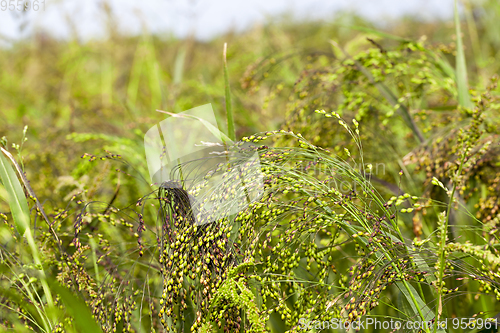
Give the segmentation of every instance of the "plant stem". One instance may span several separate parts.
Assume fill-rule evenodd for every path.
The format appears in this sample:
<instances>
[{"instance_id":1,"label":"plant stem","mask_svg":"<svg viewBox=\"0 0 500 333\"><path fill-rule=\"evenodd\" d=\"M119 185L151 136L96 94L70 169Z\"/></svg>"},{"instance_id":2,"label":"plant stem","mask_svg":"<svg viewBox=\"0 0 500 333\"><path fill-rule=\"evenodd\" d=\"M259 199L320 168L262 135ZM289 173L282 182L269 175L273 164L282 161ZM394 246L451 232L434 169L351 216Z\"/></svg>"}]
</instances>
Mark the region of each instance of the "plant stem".
<instances>
[{"instance_id":1,"label":"plant stem","mask_svg":"<svg viewBox=\"0 0 500 333\"><path fill-rule=\"evenodd\" d=\"M228 136L231 140L235 141L235 132L233 114L230 90L228 73L227 64L227 60L226 56L227 52L227 43L224 43L223 55L224 65L224 69L225 91L225 100L226 110L228 129Z\"/></svg>"},{"instance_id":2,"label":"plant stem","mask_svg":"<svg viewBox=\"0 0 500 333\"><path fill-rule=\"evenodd\" d=\"M454 12L455 20L457 48L456 63L456 79L458 98L459 105L468 108L472 109L473 105L471 101L468 89L467 69L466 64L465 56L463 46L461 29L460 24L460 20L458 10L458 5L457 0L455 0L455 5Z\"/></svg>"},{"instance_id":3,"label":"plant stem","mask_svg":"<svg viewBox=\"0 0 500 333\"><path fill-rule=\"evenodd\" d=\"M434 326L433 331L435 333L437 329L437 323L441 315L442 309L442 297L443 281L446 257L445 251L446 239L449 222L453 200L458 183L458 180L456 180L451 191L449 203L447 209L444 227L443 226L444 231L441 235L439 253L440 257L439 268L439 276L437 280L439 284L438 291L438 305L436 306L436 310ZM462 174L462 169L466 155L466 151L464 151L461 160L458 170L454 177L458 177ZM465 142L462 147L464 149Z\"/></svg>"}]
</instances>

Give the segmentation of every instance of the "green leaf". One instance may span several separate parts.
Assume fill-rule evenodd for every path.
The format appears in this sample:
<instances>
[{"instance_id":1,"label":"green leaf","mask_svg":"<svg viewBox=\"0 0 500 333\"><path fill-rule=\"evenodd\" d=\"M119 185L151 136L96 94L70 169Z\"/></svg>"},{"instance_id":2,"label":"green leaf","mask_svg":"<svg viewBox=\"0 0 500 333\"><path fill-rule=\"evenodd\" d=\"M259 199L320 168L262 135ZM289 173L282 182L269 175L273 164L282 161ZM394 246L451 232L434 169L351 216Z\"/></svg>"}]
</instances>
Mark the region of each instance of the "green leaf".
<instances>
[{"instance_id":1,"label":"green leaf","mask_svg":"<svg viewBox=\"0 0 500 333\"><path fill-rule=\"evenodd\" d=\"M173 82L173 83L177 85L181 83L183 78L184 67L186 56L186 46L182 46L179 50L175 59L174 69Z\"/></svg>"},{"instance_id":2,"label":"green leaf","mask_svg":"<svg viewBox=\"0 0 500 333\"><path fill-rule=\"evenodd\" d=\"M74 320L74 325L78 332L85 333L93 333L102 332L101 327L97 324L85 302L76 296L67 288L61 285L55 281L48 281L53 291L55 291L61 298L66 308L67 312L71 315Z\"/></svg>"},{"instance_id":3,"label":"green leaf","mask_svg":"<svg viewBox=\"0 0 500 333\"><path fill-rule=\"evenodd\" d=\"M29 211L27 201L20 183L7 159L0 152L0 177L5 188L8 194L8 201L17 231L23 236L29 225Z\"/></svg>"},{"instance_id":4,"label":"green leaf","mask_svg":"<svg viewBox=\"0 0 500 333\"><path fill-rule=\"evenodd\" d=\"M228 128L228 135L231 140L235 142L235 132L232 106L230 90L228 73L227 64L226 54L227 48L227 42L224 45L223 57L224 61L224 69L225 91L225 99L226 109Z\"/></svg>"},{"instance_id":5,"label":"green leaf","mask_svg":"<svg viewBox=\"0 0 500 333\"><path fill-rule=\"evenodd\" d=\"M471 101L468 89L467 69L466 64L465 56L463 46L458 8L457 0L455 0L455 21L457 41L456 69L456 79L458 98L459 105L468 108L472 109L473 105Z\"/></svg>"},{"instance_id":6,"label":"green leaf","mask_svg":"<svg viewBox=\"0 0 500 333\"><path fill-rule=\"evenodd\" d=\"M209 122L199 117L193 115L185 114L182 113L178 114L160 110L156 110L159 112L167 114L173 117L183 118L188 119L194 119L200 121L217 139L223 142L230 144L234 141L227 136L221 131L216 127Z\"/></svg>"},{"instance_id":7,"label":"green leaf","mask_svg":"<svg viewBox=\"0 0 500 333\"><path fill-rule=\"evenodd\" d=\"M422 313L425 317L426 322L432 321L435 317L433 311L429 307L420 297L418 293L411 284L405 284L399 281L395 283L399 290L405 297L413 311L415 317L420 317L418 313ZM443 330L438 328L437 332L446 332ZM415 305L415 300L418 305L418 309Z\"/></svg>"},{"instance_id":8,"label":"green leaf","mask_svg":"<svg viewBox=\"0 0 500 333\"><path fill-rule=\"evenodd\" d=\"M425 49L427 54L428 54L433 58L436 65L444 74L455 81L456 81L456 75L455 70L446 59L441 52L437 52L430 50Z\"/></svg>"}]
</instances>

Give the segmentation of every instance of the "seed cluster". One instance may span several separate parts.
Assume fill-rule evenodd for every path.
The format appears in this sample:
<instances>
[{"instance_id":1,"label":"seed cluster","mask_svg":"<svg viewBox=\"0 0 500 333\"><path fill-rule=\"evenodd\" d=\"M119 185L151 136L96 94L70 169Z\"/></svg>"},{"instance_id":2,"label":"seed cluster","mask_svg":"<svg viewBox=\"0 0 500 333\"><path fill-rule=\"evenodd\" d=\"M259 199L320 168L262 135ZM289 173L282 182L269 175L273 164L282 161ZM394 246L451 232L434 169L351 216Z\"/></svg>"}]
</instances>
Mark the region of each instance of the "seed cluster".
<instances>
[{"instance_id":1,"label":"seed cluster","mask_svg":"<svg viewBox=\"0 0 500 333\"><path fill-rule=\"evenodd\" d=\"M158 239L158 245L160 252L159 262L161 266L160 270L163 277L163 291L161 296L159 316L164 328L170 331L183 326L189 319L185 313L191 312L196 314L190 330L196 331L203 318L209 315L209 306L215 292L226 277L227 271L234 259L233 251L229 244L229 226L223 221L199 225L195 223L188 193L180 188L160 187L158 198L161 206L162 232L162 237ZM237 324L233 315L229 316L229 311L227 321L234 320L226 327L232 327Z\"/></svg>"}]
</instances>

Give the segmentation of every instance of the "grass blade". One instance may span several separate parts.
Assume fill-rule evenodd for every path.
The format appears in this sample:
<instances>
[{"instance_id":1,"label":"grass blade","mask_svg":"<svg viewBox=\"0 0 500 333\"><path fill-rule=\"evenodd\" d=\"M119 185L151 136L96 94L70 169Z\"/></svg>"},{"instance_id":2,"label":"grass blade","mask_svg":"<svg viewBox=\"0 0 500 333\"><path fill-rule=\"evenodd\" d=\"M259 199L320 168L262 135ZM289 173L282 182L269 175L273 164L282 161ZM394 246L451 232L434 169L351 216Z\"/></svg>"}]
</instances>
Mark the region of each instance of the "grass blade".
<instances>
[{"instance_id":1,"label":"grass blade","mask_svg":"<svg viewBox=\"0 0 500 333\"><path fill-rule=\"evenodd\" d=\"M15 224L17 230L19 234L24 235L28 227L29 229L29 211L25 195L20 183L8 161L1 153L0 155L0 177L5 188L8 194L8 201Z\"/></svg>"},{"instance_id":2,"label":"grass blade","mask_svg":"<svg viewBox=\"0 0 500 333\"><path fill-rule=\"evenodd\" d=\"M421 299L418 293L412 285L401 282L395 282L396 285L400 291L404 296L408 302L415 316L419 315L419 312L424 315L425 321L430 322L435 318L434 314L427 304ZM437 332L443 333L446 330L441 329L437 329ZM416 307L413 299L415 300L419 307ZM428 327L429 330L432 327Z\"/></svg>"},{"instance_id":3,"label":"grass blade","mask_svg":"<svg viewBox=\"0 0 500 333\"><path fill-rule=\"evenodd\" d=\"M229 144L233 144L231 143L235 142L216 127L206 120L196 116L187 114L178 114L165 111L161 110L156 110L156 111L167 114L173 117L183 118L188 119L194 119L200 121L216 138L222 142Z\"/></svg>"},{"instance_id":4,"label":"grass blade","mask_svg":"<svg viewBox=\"0 0 500 333\"><path fill-rule=\"evenodd\" d=\"M227 52L227 43L224 43L223 57L224 63L224 69L225 91L225 97L226 111L228 127L228 135L231 140L235 142L235 134L233 114L230 91L227 64L227 60L226 56Z\"/></svg>"},{"instance_id":5,"label":"grass blade","mask_svg":"<svg viewBox=\"0 0 500 333\"><path fill-rule=\"evenodd\" d=\"M54 281L49 281L50 285L52 289L60 296L69 314L73 317L75 326L79 332L86 333L93 333L102 332L101 327L97 324L85 302L73 294L70 290Z\"/></svg>"},{"instance_id":6,"label":"grass blade","mask_svg":"<svg viewBox=\"0 0 500 333\"><path fill-rule=\"evenodd\" d=\"M29 227L29 223L30 219L27 201L20 183L8 161L3 155L4 154L10 158L12 158L9 152L2 148L0 148L3 154L0 154L0 176L4 185L4 186L9 194L9 204L18 232L25 237L31 250L33 258L35 264L40 267L39 271L41 279L42 288L43 288L47 303L50 307L54 305L50 289L48 285L36 243Z\"/></svg>"},{"instance_id":7,"label":"grass blade","mask_svg":"<svg viewBox=\"0 0 500 333\"><path fill-rule=\"evenodd\" d=\"M467 69L466 65L465 54L464 55L462 36L460 24L460 20L458 10L458 5L457 0L455 0L455 21L457 41L456 68L456 79L458 98L459 105L468 108L472 109L473 105L471 101L468 89Z\"/></svg>"},{"instance_id":8,"label":"grass blade","mask_svg":"<svg viewBox=\"0 0 500 333\"><path fill-rule=\"evenodd\" d=\"M182 46L179 50L175 59L174 69L173 82L176 86L177 85L181 84L183 77L184 67L186 56L187 51L185 46Z\"/></svg>"}]
</instances>

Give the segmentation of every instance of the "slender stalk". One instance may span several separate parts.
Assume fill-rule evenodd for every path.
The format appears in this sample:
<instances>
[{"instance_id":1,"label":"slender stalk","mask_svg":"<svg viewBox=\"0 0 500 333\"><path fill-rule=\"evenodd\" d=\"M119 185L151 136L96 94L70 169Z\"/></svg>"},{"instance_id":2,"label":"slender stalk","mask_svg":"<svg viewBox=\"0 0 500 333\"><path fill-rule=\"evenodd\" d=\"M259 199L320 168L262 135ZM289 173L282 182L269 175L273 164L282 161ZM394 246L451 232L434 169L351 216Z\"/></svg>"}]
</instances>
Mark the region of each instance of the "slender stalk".
<instances>
[{"instance_id":1,"label":"slender stalk","mask_svg":"<svg viewBox=\"0 0 500 333\"><path fill-rule=\"evenodd\" d=\"M38 210L44 219L47 223L50 232L55 239L58 245L61 254L62 256L63 250L62 252L61 242L57 234L53 228L53 224L51 223L42 206L31 187L24 173L19 165L10 153L5 149L0 147L1 152L3 152L6 157L10 159L24 185L27 192L34 200L36 204Z\"/></svg>"},{"instance_id":2,"label":"slender stalk","mask_svg":"<svg viewBox=\"0 0 500 333\"><path fill-rule=\"evenodd\" d=\"M460 20L458 10L458 5L457 0L455 0L455 5L454 12L455 20L457 48L456 63L456 79L458 98L459 105L468 108L473 108L473 106L468 89L468 85L467 70L465 56L463 47L462 34L460 24Z\"/></svg>"},{"instance_id":3,"label":"slender stalk","mask_svg":"<svg viewBox=\"0 0 500 333\"><path fill-rule=\"evenodd\" d=\"M46 298L47 304L50 308L54 308L54 303L51 291L48 284L47 279L33 234L27 222L24 222L25 230L23 234L20 230L27 242L32 254L33 260L37 268L40 275L40 281ZM10 159L23 182L27 191L32 198L35 198L34 193L29 184L21 168L10 153L2 147L0 150L6 157ZM51 232L53 232L52 226L43 210L39 208L41 206L37 199L36 199L38 211L42 212L48 223ZM23 208L22 207L24 219L29 220L29 214L27 207ZM16 178L16 185L11 184L12 188L21 186ZM26 198L24 196L21 198L16 198L20 201L23 201L26 206ZM48 326L52 331L52 326L50 321L48 321ZM56 240L60 246L59 240L56 235ZM51 318L55 321L55 317ZM32 299L33 303L36 300ZM11 176L15 178L14 174Z\"/></svg>"},{"instance_id":4,"label":"slender stalk","mask_svg":"<svg viewBox=\"0 0 500 333\"><path fill-rule=\"evenodd\" d=\"M226 110L228 129L228 136L231 140L235 141L236 135L235 137L235 132L233 114L230 91L229 80L227 65L227 60L226 56L227 52L227 43L224 43L223 55L224 65L225 92L225 100Z\"/></svg>"},{"instance_id":5,"label":"slender stalk","mask_svg":"<svg viewBox=\"0 0 500 333\"><path fill-rule=\"evenodd\" d=\"M441 235L439 253L440 258L439 267L439 276L437 280L439 284L438 291L438 304L436 308L435 319L433 331L435 333L437 329L437 323L441 315L442 309L442 297L443 281L446 257L445 253L446 239L449 222L453 200L457 186L458 186L458 181L454 181L453 187L451 191L449 203L447 209L444 227L443 226L444 231ZM466 156L466 152L464 150L461 160L459 168L455 176L457 177L461 175L464 162ZM463 147L464 149L465 144L464 142Z\"/></svg>"}]
</instances>

